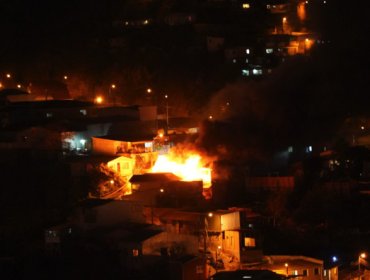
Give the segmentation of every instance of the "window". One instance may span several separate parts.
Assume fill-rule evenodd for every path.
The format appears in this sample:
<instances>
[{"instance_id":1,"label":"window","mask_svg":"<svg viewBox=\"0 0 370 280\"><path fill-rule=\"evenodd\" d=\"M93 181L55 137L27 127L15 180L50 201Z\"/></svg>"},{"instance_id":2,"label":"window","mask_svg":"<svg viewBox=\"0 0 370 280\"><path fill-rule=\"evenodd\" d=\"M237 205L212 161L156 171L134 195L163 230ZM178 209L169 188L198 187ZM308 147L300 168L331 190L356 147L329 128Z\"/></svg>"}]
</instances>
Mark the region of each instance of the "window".
<instances>
[{"instance_id":1,"label":"window","mask_svg":"<svg viewBox=\"0 0 370 280\"><path fill-rule=\"evenodd\" d=\"M255 239L250 237L245 237L244 240L244 246L247 247L254 247L256 246L255 241Z\"/></svg>"},{"instance_id":2,"label":"window","mask_svg":"<svg viewBox=\"0 0 370 280\"><path fill-rule=\"evenodd\" d=\"M245 76L249 76L250 75L249 70L243 69L242 71L242 75Z\"/></svg>"},{"instance_id":3,"label":"window","mask_svg":"<svg viewBox=\"0 0 370 280\"><path fill-rule=\"evenodd\" d=\"M49 118L53 117L53 114L51 113L46 113L46 117Z\"/></svg>"},{"instance_id":4,"label":"window","mask_svg":"<svg viewBox=\"0 0 370 280\"><path fill-rule=\"evenodd\" d=\"M319 275L319 271L320 272L319 268L315 268L314 270L314 274L317 275Z\"/></svg>"},{"instance_id":5,"label":"window","mask_svg":"<svg viewBox=\"0 0 370 280\"><path fill-rule=\"evenodd\" d=\"M81 109L80 112L81 114L86 116L87 114L87 113L86 109Z\"/></svg>"},{"instance_id":6,"label":"window","mask_svg":"<svg viewBox=\"0 0 370 280\"><path fill-rule=\"evenodd\" d=\"M119 161L117 164L117 171L120 175L120 170L121 170Z\"/></svg>"},{"instance_id":7,"label":"window","mask_svg":"<svg viewBox=\"0 0 370 280\"><path fill-rule=\"evenodd\" d=\"M303 271L303 276L308 276L308 271L309 270L305 269Z\"/></svg>"},{"instance_id":8,"label":"window","mask_svg":"<svg viewBox=\"0 0 370 280\"><path fill-rule=\"evenodd\" d=\"M246 54L250 54L250 49L248 47L246 50Z\"/></svg>"},{"instance_id":9,"label":"window","mask_svg":"<svg viewBox=\"0 0 370 280\"><path fill-rule=\"evenodd\" d=\"M262 75L262 69L253 69L252 71L253 75Z\"/></svg>"},{"instance_id":10,"label":"window","mask_svg":"<svg viewBox=\"0 0 370 280\"><path fill-rule=\"evenodd\" d=\"M267 48L266 51L267 54L269 54L273 53L273 49L271 48Z\"/></svg>"},{"instance_id":11,"label":"window","mask_svg":"<svg viewBox=\"0 0 370 280\"><path fill-rule=\"evenodd\" d=\"M242 5L243 9L249 9L250 8L250 4L248 3L243 3Z\"/></svg>"},{"instance_id":12,"label":"window","mask_svg":"<svg viewBox=\"0 0 370 280\"><path fill-rule=\"evenodd\" d=\"M138 249L134 249L132 250L132 254L134 257L138 257L139 255L139 250Z\"/></svg>"}]
</instances>

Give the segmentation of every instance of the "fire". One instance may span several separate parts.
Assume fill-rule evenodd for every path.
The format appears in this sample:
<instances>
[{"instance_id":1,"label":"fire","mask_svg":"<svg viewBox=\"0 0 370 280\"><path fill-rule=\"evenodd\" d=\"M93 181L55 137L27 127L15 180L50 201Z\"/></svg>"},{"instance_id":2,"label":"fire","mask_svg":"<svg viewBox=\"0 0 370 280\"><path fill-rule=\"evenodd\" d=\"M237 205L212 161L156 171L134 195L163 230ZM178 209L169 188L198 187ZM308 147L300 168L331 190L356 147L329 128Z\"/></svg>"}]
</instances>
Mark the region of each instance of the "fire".
<instances>
[{"instance_id":1,"label":"fire","mask_svg":"<svg viewBox=\"0 0 370 280\"><path fill-rule=\"evenodd\" d=\"M184 181L196 181L200 180L203 181L203 187L208 189L211 185L211 168L207 168L202 162L202 159L200 155L193 153L182 156L177 156L172 154L168 155L159 155L157 160L152 169L152 172L156 173L161 172L169 172L174 174L179 177Z\"/></svg>"}]
</instances>

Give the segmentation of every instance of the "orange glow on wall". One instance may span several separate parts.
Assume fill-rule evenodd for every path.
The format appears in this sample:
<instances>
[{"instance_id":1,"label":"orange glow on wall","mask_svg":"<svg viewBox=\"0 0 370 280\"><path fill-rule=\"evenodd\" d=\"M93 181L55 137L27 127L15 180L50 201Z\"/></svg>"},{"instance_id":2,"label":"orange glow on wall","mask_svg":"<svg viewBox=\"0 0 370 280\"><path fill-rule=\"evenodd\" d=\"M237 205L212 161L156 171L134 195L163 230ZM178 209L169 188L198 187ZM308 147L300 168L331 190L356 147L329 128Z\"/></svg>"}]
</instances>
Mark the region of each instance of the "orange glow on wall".
<instances>
[{"instance_id":1,"label":"orange glow on wall","mask_svg":"<svg viewBox=\"0 0 370 280\"><path fill-rule=\"evenodd\" d=\"M304 2L302 2L297 5L297 14L298 18L302 21L306 20L306 6Z\"/></svg>"}]
</instances>

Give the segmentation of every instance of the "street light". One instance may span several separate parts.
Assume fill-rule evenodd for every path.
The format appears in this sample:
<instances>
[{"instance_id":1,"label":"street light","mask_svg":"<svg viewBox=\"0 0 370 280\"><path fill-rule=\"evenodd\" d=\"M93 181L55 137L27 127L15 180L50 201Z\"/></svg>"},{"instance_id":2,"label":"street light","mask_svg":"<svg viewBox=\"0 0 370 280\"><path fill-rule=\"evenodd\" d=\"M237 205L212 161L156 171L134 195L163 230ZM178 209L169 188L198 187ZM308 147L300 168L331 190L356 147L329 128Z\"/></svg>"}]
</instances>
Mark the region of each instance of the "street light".
<instances>
[{"instance_id":1,"label":"street light","mask_svg":"<svg viewBox=\"0 0 370 280\"><path fill-rule=\"evenodd\" d=\"M163 97L165 97L166 103L166 119L167 133L168 135L169 123L169 113L168 100L168 96L167 94Z\"/></svg>"},{"instance_id":2,"label":"street light","mask_svg":"<svg viewBox=\"0 0 370 280\"><path fill-rule=\"evenodd\" d=\"M362 259L366 258L366 254L365 253L361 253L358 257L358 267L359 275L359 279L361 279L361 259Z\"/></svg>"},{"instance_id":3,"label":"street light","mask_svg":"<svg viewBox=\"0 0 370 280\"><path fill-rule=\"evenodd\" d=\"M116 86L115 84L111 84L109 88L109 95L110 101L113 101L114 100L115 101L115 97L113 98L112 94L113 90L117 87ZM114 103L116 102L114 102L112 102Z\"/></svg>"},{"instance_id":4,"label":"street light","mask_svg":"<svg viewBox=\"0 0 370 280\"><path fill-rule=\"evenodd\" d=\"M288 276L289 275L288 271L289 267L288 263L285 263L284 265L286 268L286 275Z\"/></svg>"}]
</instances>

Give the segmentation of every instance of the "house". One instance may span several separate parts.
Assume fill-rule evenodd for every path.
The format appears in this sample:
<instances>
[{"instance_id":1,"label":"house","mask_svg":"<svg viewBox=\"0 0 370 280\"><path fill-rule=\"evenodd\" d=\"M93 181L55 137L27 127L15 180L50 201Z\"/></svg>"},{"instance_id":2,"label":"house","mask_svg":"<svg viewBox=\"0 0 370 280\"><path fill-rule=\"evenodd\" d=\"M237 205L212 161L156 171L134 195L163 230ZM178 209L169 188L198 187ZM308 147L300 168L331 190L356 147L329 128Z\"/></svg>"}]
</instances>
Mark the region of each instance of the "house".
<instances>
[{"instance_id":1,"label":"house","mask_svg":"<svg viewBox=\"0 0 370 280\"><path fill-rule=\"evenodd\" d=\"M120 156L108 162L107 165L109 168L113 170L118 174L123 177L127 177L128 179L133 175L135 163L135 159L130 157Z\"/></svg>"},{"instance_id":2,"label":"house","mask_svg":"<svg viewBox=\"0 0 370 280\"><path fill-rule=\"evenodd\" d=\"M83 229L89 229L101 227L110 226L117 224L128 222L139 223L145 223L145 218L143 212L143 206L133 201L90 199L88 199L80 203L80 204L71 218L71 223L77 227Z\"/></svg>"},{"instance_id":3,"label":"house","mask_svg":"<svg viewBox=\"0 0 370 280\"><path fill-rule=\"evenodd\" d=\"M205 221L208 234L211 236L209 249L214 253L216 259L220 259L231 268L244 264L257 262L261 261L263 256L261 248L261 244L259 244L259 237L254 229L254 225L251 223L247 223L248 217L252 214L246 209L232 209L228 210L219 210L212 212L212 215L209 215Z\"/></svg>"},{"instance_id":4,"label":"house","mask_svg":"<svg viewBox=\"0 0 370 280\"><path fill-rule=\"evenodd\" d=\"M202 257L190 255L185 255L175 259L170 260L169 265L169 280L202 280L206 279L204 259Z\"/></svg>"},{"instance_id":5,"label":"house","mask_svg":"<svg viewBox=\"0 0 370 280\"><path fill-rule=\"evenodd\" d=\"M280 275L283 275L287 277L293 277L296 279L315 280L319 280L323 279L324 271L324 263L322 260L309 257L305 256L277 255L270 256L265 256L264 261L259 264L253 265L248 268L255 269L265 269L270 270ZM247 266L242 267L246 268Z\"/></svg>"},{"instance_id":6,"label":"house","mask_svg":"<svg viewBox=\"0 0 370 280\"><path fill-rule=\"evenodd\" d=\"M141 135L137 136L123 135L111 135L100 137L92 137L92 150L93 154L117 155L122 154L122 155L127 154L149 153L153 152L153 140L156 135Z\"/></svg>"}]
</instances>

